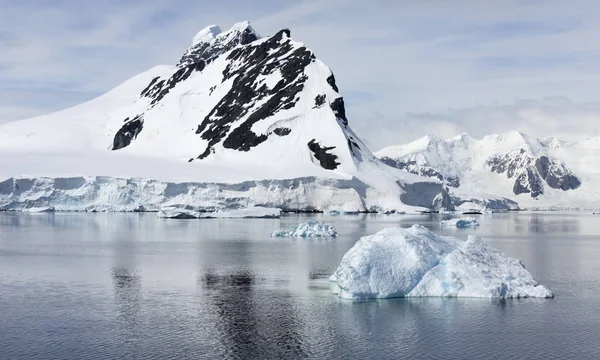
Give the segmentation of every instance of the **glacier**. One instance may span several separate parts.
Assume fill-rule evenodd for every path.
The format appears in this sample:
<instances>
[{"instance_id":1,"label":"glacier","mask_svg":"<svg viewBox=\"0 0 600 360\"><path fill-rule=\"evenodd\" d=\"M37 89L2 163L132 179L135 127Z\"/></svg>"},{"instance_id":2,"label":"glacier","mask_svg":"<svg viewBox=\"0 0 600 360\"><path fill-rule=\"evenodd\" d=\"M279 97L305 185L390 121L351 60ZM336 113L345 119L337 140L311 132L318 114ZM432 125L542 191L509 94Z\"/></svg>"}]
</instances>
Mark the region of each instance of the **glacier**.
<instances>
[{"instance_id":1,"label":"glacier","mask_svg":"<svg viewBox=\"0 0 600 360\"><path fill-rule=\"evenodd\" d=\"M440 222L440 226L447 227L468 228L477 227L480 225L478 221L474 218L456 218L458 219L453 219L443 220Z\"/></svg>"},{"instance_id":2,"label":"glacier","mask_svg":"<svg viewBox=\"0 0 600 360\"><path fill-rule=\"evenodd\" d=\"M326 223L321 222L317 220L311 219L307 221L299 224L295 226L288 230L284 230L276 231L271 234L272 237L301 237L305 238L316 237L337 237L337 230L332 226Z\"/></svg>"},{"instance_id":3,"label":"glacier","mask_svg":"<svg viewBox=\"0 0 600 360\"><path fill-rule=\"evenodd\" d=\"M123 212L144 211L154 212L172 206L206 212L254 207L278 208L284 211L317 212L332 209L344 209L344 213L371 212L384 212L388 209L416 211L426 208L401 203L399 197L397 202L390 202L388 194L363 182L356 178L347 179L337 179L314 177L274 180L252 180L235 183L200 182L174 182L154 180L142 178L122 178L103 176L77 176L73 177L10 177L0 181L0 210L21 211L33 208L52 208L56 211L119 211ZM421 197L429 197L433 204L438 193L433 190L421 193Z\"/></svg>"},{"instance_id":4,"label":"glacier","mask_svg":"<svg viewBox=\"0 0 600 360\"><path fill-rule=\"evenodd\" d=\"M492 298L524 298L528 297L549 298L554 297L553 293L546 287L537 283L519 260L509 257L485 244L480 238L471 235L466 242L454 237L437 235L421 225L414 225L409 228L388 228L369 236L362 237L343 257L339 266L330 278L333 291L341 298L350 299L413 297L469 297Z\"/></svg>"}]
</instances>

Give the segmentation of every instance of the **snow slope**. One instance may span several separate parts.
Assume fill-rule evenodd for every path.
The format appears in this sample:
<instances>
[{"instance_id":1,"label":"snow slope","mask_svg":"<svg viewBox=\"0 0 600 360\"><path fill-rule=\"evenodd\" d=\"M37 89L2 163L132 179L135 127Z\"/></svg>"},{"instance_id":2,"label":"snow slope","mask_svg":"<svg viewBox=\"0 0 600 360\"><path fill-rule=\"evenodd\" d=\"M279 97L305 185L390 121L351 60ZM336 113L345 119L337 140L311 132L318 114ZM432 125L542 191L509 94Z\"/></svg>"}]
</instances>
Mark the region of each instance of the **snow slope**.
<instances>
[{"instance_id":1,"label":"snow slope","mask_svg":"<svg viewBox=\"0 0 600 360\"><path fill-rule=\"evenodd\" d=\"M0 125L0 178L5 180L0 191L0 207L15 209L34 206L53 206L57 209L81 209L100 206L102 201L114 201L103 205L108 209L126 209L132 206L160 206L156 198L142 192L148 180L169 186L216 189L213 195L202 194L203 201L209 201L210 196L223 200L223 195L233 186L253 181L270 184L260 200L252 190L241 189L242 196L229 199L235 207L247 201L289 208L290 202L279 195L281 184L293 184L295 179L306 179L312 193L291 189L299 205L319 210L342 209L352 211L404 210L452 207L450 200L441 182L388 167L379 161L349 127L344 104L330 69L303 44L292 39L288 29L269 37L262 37L245 21L226 31L212 25L200 31L177 65L156 67L127 81L99 98L57 113ZM125 195L119 194L123 180L134 189ZM112 195L102 200L94 189L106 189ZM189 195L185 202L198 200L197 196ZM169 202L170 194L162 194L162 201ZM65 189L55 186L66 182L70 185ZM227 208L227 201L216 201ZM31 184L24 189L18 183ZM272 198L281 199L281 203L272 202Z\"/></svg>"},{"instance_id":2,"label":"snow slope","mask_svg":"<svg viewBox=\"0 0 600 360\"><path fill-rule=\"evenodd\" d=\"M441 179L449 186L453 196L463 199L493 197L505 197L516 201L521 208L540 209L598 209L600 198L600 138L591 138L579 143L563 141L556 138L541 140L516 131L486 136L479 140L473 138L466 134L445 140L430 135L408 144L386 147L375 154L389 165L423 175Z\"/></svg>"},{"instance_id":3,"label":"snow slope","mask_svg":"<svg viewBox=\"0 0 600 360\"><path fill-rule=\"evenodd\" d=\"M553 297L552 292L542 285L538 284L519 261L487 246L482 240L475 236L470 236L466 242L453 237L436 235L423 226L414 225L410 228L390 228L382 230L373 235L362 237L344 256L340 265L330 279L333 284L334 290L340 297L348 299L408 297L481 297L486 298Z\"/></svg>"}]
</instances>

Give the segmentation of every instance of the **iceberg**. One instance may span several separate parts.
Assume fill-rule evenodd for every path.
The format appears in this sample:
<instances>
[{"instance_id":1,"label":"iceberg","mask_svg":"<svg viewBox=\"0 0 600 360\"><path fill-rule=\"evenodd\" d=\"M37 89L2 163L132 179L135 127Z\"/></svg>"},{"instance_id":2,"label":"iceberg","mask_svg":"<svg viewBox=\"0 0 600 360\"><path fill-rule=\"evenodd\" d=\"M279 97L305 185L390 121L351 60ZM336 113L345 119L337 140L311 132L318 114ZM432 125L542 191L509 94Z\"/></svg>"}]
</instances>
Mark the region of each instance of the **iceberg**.
<instances>
[{"instance_id":1,"label":"iceberg","mask_svg":"<svg viewBox=\"0 0 600 360\"><path fill-rule=\"evenodd\" d=\"M276 231L271 234L272 237L337 237L337 231L333 226L313 219L307 221L297 225L293 227L289 230L284 230Z\"/></svg>"},{"instance_id":2,"label":"iceberg","mask_svg":"<svg viewBox=\"0 0 600 360\"><path fill-rule=\"evenodd\" d=\"M167 207L163 208L158 212L157 216L161 218L180 219L201 219L224 218L279 218L281 214L281 209L276 208L258 207L254 207L232 210L221 210L213 212L200 211L187 207L179 207L175 206L173 207Z\"/></svg>"},{"instance_id":3,"label":"iceberg","mask_svg":"<svg viewBox=\"0 0 600 360\"><path fill-rule=\"evenodd\" d=\"M466 228L475 227L479 226L479 225L478 221L474 218L458 218L460 219L456 219L442 220L440 223L441 226L448 227Z\"/></svg>"},{"instance_id":4,"label":"iceberg","mask_svg":"<svg viewBox=\"0 0 600 360\"><path fill-rule=\"evenodd\" d=\"M50 213L55 212L55 208L51 206L47 207L41 206L43 207L35 207L25 208L21 211L23 212L32 213Z\"/></svg>"},{"instance_id":5,"label":"iceberg","mask_svg":"<svg viewBox=\"0 0 600 360\"><path fill-rule=\"evenodd\" d=\"M507 256L501 252L488 246L478 237L470 236L466 242L453 237L437 235L420 225L414 225L410 228L388 228L380 231L373 235L363 237L344 255L340 265L330 279L334 293L345 299L387 298L406 297L470 297L493 298L524 298L528 297L551 298L555 295L547 288L537 283L519 260Z\"/></svg>"}]
</instances>

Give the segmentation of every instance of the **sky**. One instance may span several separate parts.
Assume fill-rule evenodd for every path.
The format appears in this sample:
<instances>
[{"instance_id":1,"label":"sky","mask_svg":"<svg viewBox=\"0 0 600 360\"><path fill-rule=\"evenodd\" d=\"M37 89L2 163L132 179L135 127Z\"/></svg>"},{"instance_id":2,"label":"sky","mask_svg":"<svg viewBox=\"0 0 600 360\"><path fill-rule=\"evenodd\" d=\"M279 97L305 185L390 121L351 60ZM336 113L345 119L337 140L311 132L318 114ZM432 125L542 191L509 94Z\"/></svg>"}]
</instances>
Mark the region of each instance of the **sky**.
<instances>
[{"instance_id":1,"label":"sky","mask_svg":"<svg viewBox=\"0 0 600 360\"><path fill-rule=\"evenodd\" d=\"M303 42L332 69L346 104L348 117L353 130L374 150L389 145L409 142L428 134L447 138L465 132L477 138L487 134L518 130L537 137L557 136L567 140L577 140L600 135L600 2L593 0L485 0L309 0L213 1L183 0L107 0L91 1L69 0L0 0L0 123L47 113L72 106L100 95L131 77L159 64L176 64L196 33L207 25L215 24L227 29L236 22L249 20L256 31L264 36L289 27L294 39Z\"/></svg>"}]
</instances>

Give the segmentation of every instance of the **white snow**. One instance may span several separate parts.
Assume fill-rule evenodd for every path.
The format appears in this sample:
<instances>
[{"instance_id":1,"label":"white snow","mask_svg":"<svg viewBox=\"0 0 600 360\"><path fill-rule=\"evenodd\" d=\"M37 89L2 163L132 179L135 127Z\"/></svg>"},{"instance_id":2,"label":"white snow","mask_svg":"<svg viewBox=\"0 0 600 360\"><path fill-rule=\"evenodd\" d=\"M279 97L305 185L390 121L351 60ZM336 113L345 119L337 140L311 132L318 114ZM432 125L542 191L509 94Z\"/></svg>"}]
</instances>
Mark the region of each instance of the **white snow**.
<instances>
[{"instance_id":1,"label":"white snow","mask_svg":"<svg viewBox=\"0 0 600 360\"><path fill-rule=\"evenodd\" d=\"M477 297L488 298L553 297L553 293L543 285L539 285L519 261L489 247L478 237L472 236L465 242L456 238L436 235L423 226L414 225L410 228L390 228L382 230L373 235L363 237L344 255L340 265L330 279L335 293L346 299L412 297Z\"/></svg>"},{"instance_id":2,"label":"white snow","mask_svg":"<svg viewBox=\"0 0 600 360\"><path fill-rule=\"evenodd\" d=\"M477 227L480 225L478 222L475 218L458 218L454 219L442 220L440 223L441 226L452 227L464 228Z\"/></svg>"},{"instance_id":3,"label":"white snow","mask_svg":"<svg viewBox=\"0 0 600 360\"><path fill-rule=\"evenodd\" d=\"M281 209L275 208L257 207L259 206L232 210L221 210L214 212L210 212L200 211L184 207L172 206L170 207L162 208L158 213L158 217L162 218L185 219L210 219L217 218L215 219L232 218L279 218L281 214Z\"/></svg>"},{"instance_id":4,"label":"white snow","mask_svg":"<svg viewBox=\"0 0 600 360\"><path fill-rule=\"evenodd\" d=\"M307 221L299 224L295 226L288 230L282 230L273 232L270 236L277 237L337 237L337 231L333 226L313 219Z\"/></svg>"},{"instance_id":5,"label":"white snow","mask_svg":"<svg viewBox=\"0 0 600 360\"><path fill-rule=\"evenodd\" d=\"M192 45L195 45L199 43L210 43L215 40L215 39L218 35L222 33L222 29L219 26L215 25L209 25L200 31L193 39Z\"/></svg>"}]
</instances>

